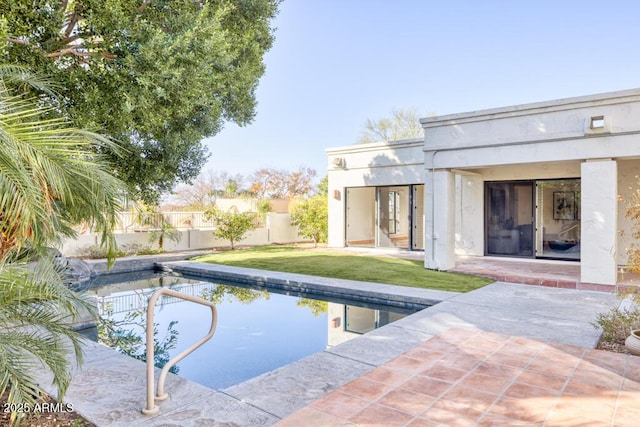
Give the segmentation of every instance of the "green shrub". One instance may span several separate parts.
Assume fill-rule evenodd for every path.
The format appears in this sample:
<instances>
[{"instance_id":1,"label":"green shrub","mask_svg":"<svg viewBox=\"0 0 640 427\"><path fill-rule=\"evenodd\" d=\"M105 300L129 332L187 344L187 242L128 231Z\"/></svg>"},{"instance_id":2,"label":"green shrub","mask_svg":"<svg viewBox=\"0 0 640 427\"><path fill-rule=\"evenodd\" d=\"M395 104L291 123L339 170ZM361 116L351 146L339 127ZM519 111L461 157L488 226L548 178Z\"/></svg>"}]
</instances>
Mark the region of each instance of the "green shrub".
<instances>
[{"instance_id":1,"label":"green shrub","mask_svg":"<svg viewBox=\"0 0 640 427\"><path fill-rule=\"evenodd\" d=\"M164 253L164 250L159 248L158 249L152 248L148 246L143 246L133 254L138 255L154 255Z\"/></svg>"},{"instance_id":2,"label":"green shrub","mask_svg":"<svg viewBox=\"0 0 640 427\"><path fill-rule=\"evenodd\" d=\"M257 217L256 213L250 212L244 212L240 213L235 210L224 211L214 206L213 208L205 212L205 219L214 221L216 228L212 233L215 237L229 241L232 251L235 247L235 243L243 240L246 233L256 228L256 221Z\"/></svg>"},{"instance_id":3,"label":"green shrub","mask_svg":"<svg viewBox=\"0 0 640 427\"><path fill-rule=\"evenodd\" d=\"M315 247L319 243L326 243L328 234L328 209L327 196L320 195L309 198L294 208L291 214L292 224L297 227L300 235L313 240Z\"/></svg>"},{"instance_id":4,"label":"green shrub","mask_svg":"<svg viewBox=\"0 0 640 427\"><path fill-rule=\"evenodd\" d=\"M118 257L122 257L136 255L153 255L163 253L163 249L157 249L149 246L136 243L132 243L123 245L117 248L116 255ZM103 259L107 257L107 253L106 250L98 245L91 245L83 248L79 251L79 257L86 259Z\"/></svg>"},{"instance_id":5,"label":"green shrub","mask_svg":"<svg viewBox=\"0 0 640 427\"><path fill-rule=\"evenodd\" d=\"M123 244L120 248L119 246L119 251L122 255L119 256L129 256L138 254L142 251L150 247L137 243L130 243L128 244Z\"/></svg>"},{"instance_id":6,"label":"green shrub","mask_svg":"<svg viewBox=\"0 0 640 427\"><path fill-rule=\"evenodd\" d=\"M165 251L161 248L154 248L150 246L137 243L129 243L131 244L126 244L122 246L122 251L125 255L123 256L140 255L153 255L162 253Z\"/></svg>"},{"instance_id":7,"label":"green shrub","mask_svg":"<svg viewBox=\"0 0 640 427\"><path fill-rule=\"evenodd\" d=\"M89 245L91 246L86 246L82 248L79 252L79 257L86 259L103 259L107 258L107 250L99 245ZM115 255L117 257L122 257L127 255L128 253L117 247Z\"/></svg>"},{"instance_id":8,"label":"green shrub","mask_svg":"<svg viewBox=\"0 0 640 427\"><path fill-rule=\"evenodd\" d=\"M624 345L625 340L630 334L631 330L636 329L640 329L640 309L636 307L631 309L623 309L615 308L606 313L602 313L598 315L596 322L593 323L594 327L601 328L603 332L601 338L601 343L612 343Z\"/></svg>"}]
</instances>

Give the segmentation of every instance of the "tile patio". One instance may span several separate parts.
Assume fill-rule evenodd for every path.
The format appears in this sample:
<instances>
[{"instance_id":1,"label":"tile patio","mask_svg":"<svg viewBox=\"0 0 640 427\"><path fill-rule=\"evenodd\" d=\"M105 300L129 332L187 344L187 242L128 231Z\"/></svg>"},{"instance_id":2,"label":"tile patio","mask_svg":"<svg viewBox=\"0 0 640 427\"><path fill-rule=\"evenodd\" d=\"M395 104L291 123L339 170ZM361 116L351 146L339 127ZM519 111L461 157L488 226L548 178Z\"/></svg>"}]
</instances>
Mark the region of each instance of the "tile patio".
<instances>
[{"instance_id":1,"label":"tile patio","mask_svg":"<svg viewBox=\"0 0 640 427\"><path fill-rule=\"evenodd\" d=\"M278 427L359 425L374 426L637 426L640 419L640 357L559 344L552 344L508 335L454 328L444 332L321 398L279 422Z\"/></svg>"}]
</instances>

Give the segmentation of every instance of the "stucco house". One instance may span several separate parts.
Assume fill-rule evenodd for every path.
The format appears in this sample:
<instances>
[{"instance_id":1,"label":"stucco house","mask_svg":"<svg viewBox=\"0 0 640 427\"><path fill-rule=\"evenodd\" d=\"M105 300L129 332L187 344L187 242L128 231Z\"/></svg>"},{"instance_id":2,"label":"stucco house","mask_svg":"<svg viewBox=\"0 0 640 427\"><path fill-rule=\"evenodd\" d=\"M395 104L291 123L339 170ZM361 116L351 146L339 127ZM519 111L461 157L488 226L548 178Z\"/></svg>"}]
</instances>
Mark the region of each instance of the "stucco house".
<instances>
[{"instance_id":1,"label":"stucco house","mask_svg":"<svg viewBox=\"0 0 640 427\"><path fill-rule=\"evenodd\" d=\"M626 264L631 224L626 217L625 202L638 186L637 177L640 173L640 89L629 90L421 119L425 138L387 143L362 144L327 149L329 186L329 246L391 247L424 251L425 268L444 270L454 268L456 255L508 257L524 259L550 259L581 263L581 283L616 285L618 269Z\"/></svg>"}]
</instances>

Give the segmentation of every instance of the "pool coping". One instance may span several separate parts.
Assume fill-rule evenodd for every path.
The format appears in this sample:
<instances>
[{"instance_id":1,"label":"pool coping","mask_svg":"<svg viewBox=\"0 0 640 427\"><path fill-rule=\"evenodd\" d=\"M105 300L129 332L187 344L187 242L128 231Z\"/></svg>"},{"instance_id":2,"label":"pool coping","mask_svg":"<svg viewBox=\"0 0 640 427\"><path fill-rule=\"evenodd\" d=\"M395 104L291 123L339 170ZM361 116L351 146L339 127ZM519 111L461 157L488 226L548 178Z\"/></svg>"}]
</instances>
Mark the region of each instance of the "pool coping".
<instances>
[{"instance_id":1,"label":"pool coping","mask_svg":"<svg viewBox=\"0 0 640 427\"><path fill-rule=\"evenodd\" d=\"M138 425L142 426L169 425L195 426L202 422L231 423L238 425L271 425L322 396L452 327L460 327L518 335L545 341L594 348L600 334L590 323L597 313L619 305L619 301L611 294L597 292L537 287L496 282L478 290L463 294L284 273L184 261L160 263L160 268L215 279L273 282L283 289L330 293L376 299L389 297L396 301L421 301L427 304L440 300L438 304L344 343L223 390L215 391L174 375L167 379L167 389L171 398L159 404L160 413L148 418L139 412L144 404L144 364L96 343L88 343L86 360L82 368L77 370L65 400L73 403L78 412L99 426ZM42 384L46 383L47 375L41 374Z\"/></svg>"},{"instance_id":2,"label":"pool coping","mask_svg":"<svg viewBox=\"0 0 640 427\"><path fill-rule=\"evenodd\" d=\"M163 262L158 264L159 270L166 272L175 272L195 277L228 281L244 284L263 286L289 292L298 292L314 295L352 299L365 302L382 303L402 308L426 308L459 295L461 292L454 292L377 283L305 275L247 268L233 267L223 265L189 261L185 262Z\"/></svg>"}]
</instances>

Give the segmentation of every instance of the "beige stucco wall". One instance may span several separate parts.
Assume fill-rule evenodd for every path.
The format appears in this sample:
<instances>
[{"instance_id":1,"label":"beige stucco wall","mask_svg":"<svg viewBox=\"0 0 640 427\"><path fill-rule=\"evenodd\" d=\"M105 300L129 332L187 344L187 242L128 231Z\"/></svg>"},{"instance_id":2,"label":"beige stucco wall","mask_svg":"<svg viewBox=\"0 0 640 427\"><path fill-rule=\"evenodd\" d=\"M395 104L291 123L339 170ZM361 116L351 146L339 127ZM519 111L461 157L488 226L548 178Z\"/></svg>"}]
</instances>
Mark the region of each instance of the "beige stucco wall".
<instances>
[{"instance_id":1,"label":"beige stucco wall","mask_svg":"<svg viewBox=\"0 0 640 427\"><path fill-rule=\"evenodd\" d=\"M628 200L640 171L640 89L615 92L422 119L425 136L420 150L414 141L396 144L371 144L328 149L330 246L344 246L345 212L344 189L350 187L425 183L425 266L435 268L450 268L454 262L455 254L484 255L484 184L488 181L547 180L569 178L580 178L589 188L581 188L581 206L593 212L586 215L582 210L582 258L592 265L583 270L583 280L609 284L616 279L610 265L626 264L626 251L630 242L630 221L626 218L623 202L610 204L612 194ZM594 212L602 218L609 218L606 226L596 229L585 223L585 218L594 219ZM604 128L590 128L592 117L604 117ZM603 256L600 241L612 242L608 257ZM549 234L558 233L557 224L551 222L544 225ZM606 278L597 276L600 262ZM598 166L584 164L593 161L601 162ZM551 205L550 200L545 200L544 206Z\"/></svg>"},{"instance_id":2,"label":"beige stucco wall","mask_svg":"<svg viewBox=\"0 0 640 427\"><path fill-rule=\"evenodd\" d=\"M267 214L267 227L269 231L268 236L268 242L281 244L285 243L300 242L306 240L298 234L298 231L296 227L291 225L291 215L287 213L277 212L271 212Z\"/></svg>"},{"instance_id":3,"label":"beige stucco wall","mask_svg":"<svg viewBox=\"0 0 640 427\"><path fill-rule=\"evenodd\" d=\"M328 246L333 247L345 247L345 199L346 189L352 187L369 187L381 185L404 185L424 183L423 140L418 139L387 143L359 144L327 149L329 201L328 205L329 217L329 227Z\"/></svg>"},{"instance_id":4,"label":"beige stucco wall","mask_svg":"<svg viewBox=\"0 0 640 427\"><path fill-rule=\"evenodd\" d=\"M484 255L484 184L482 175L478 174L469 173L465 174L456 174L455 179L455 250L456 254L480 256Z\"/></svg>"},{"instance_id":5,"label":"beige stucco wall","mask_svg":"<svg viewBox=\"0 0 640 427\"><path fill-rule=\"evenodd\" d=\"M425 151L480 147L490 145L505 145L517 142L522 150L522 144L529 142L567 142L580 140L577 146L585 146L583 139L586 133L589 137L605 136L611 133L619 134L640 129L640 101L640 89L622 91L499 108L420 119L428 137L425 141ZM587 144L592 157L611 155L612 144L605 142L600 149L592 150L591 144ZM595 116L604 116L606 121L604 130L588 130L590 118ZM577 150L574 154L557 152L551 158L535 157L537 161L555 160L561 158L572 158L583 150ZM546 154L539 151L540 156ZM488 164L496 164L495 160ZM504 164L504 158L499 161Z\"/></svg>"},{"instance_id":6,"label":"beige stucco wall","mask_svg":"<svg viewBox=\"0 0 640 427\"><path fill-rule=\"evenodd\" d=\"M581 251L581 281L589 283L615 285L617 281L618 227L617 221L618 215L618 183L617 162L613 160L597 160L584 162L582 166L582 175L581 182L582 186Z\"/></svg>"},{"instance_id":7,"label":"beige stucco wall","mask_svg":"<svg viewBox=\"0 0 640 427\"><path fill-rule=\"evenodd\" d=\"M618 237L618 221L622 230L628 229L629 225L618 203L610 203L619 191L625 192L637 170L640 148L640 89L604 94L425 119L421 120L425 131L425 163L428 178L430 170L451 171L457 174L475 174L475 181L500 181L533 179L582 178L582 280L594 283L615 284L615 265L627 262L622 239ZM456 194L455 209L436 205L441 215L452 215L456 221L456 253L480 254L478 227L484 227L477 217L462 214L482 198L480 186L476 185L476 191L466 196ZM439 220L433 233L436 238L446 231L448 220ZM604 129L590 129L591 118L604 116ZM457 179L457 190L466 189L471 181L463 176ZM444 253L427 256L441 259L446 256L447 249L436 244ZM446 200L445 188L435 199ZM549 233L557 232L551 223L546 225ZM600 162L587 166L585 162Z\"/></svg>"},{"instance_id":8,"label":"beige stucco wall","mask_svg":"<svg viewBox=\"0 0 640 427\"><path fill-rule=\"evenodd\" d=\"M449 171L437 171L426 174L425 191L426 198L425 221L425 267L438 270L448 270L455 267L455 235L456 231L455 216L455 175Z\"/></svg>"}]
</instances>

